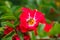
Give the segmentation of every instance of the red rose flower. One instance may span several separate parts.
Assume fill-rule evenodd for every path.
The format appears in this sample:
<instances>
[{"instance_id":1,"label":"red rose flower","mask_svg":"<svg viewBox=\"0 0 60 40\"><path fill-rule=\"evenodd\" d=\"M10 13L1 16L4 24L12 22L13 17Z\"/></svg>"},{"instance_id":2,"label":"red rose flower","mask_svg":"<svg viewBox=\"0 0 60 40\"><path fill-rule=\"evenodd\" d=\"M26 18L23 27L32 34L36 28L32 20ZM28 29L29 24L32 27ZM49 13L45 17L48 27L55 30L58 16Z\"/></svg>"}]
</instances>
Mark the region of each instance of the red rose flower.
<instances>
[{"instance_id":1,"label":"red rose flower","mask_svg":"<svg viewBox=\"0 0 60 40\"><path fill-rule=\"evenodd\" d=\"M4 35L6 35L14 30L12 29L14 28L8 27L10 26L5 26Z\"/></svg>"},{"instance_id":2,"label":"red rose flower","mask_svg":"<svg viewBox=\"0 0 60 40\"><path fill-rule=\"evenodd\" d=\"M24 40L30 40L30 36L26 34L24 36Z\"/></svg>"},{"instance_id":3,"label":"red rose flower","mask_svg":"<svg viewBox=\"0 0 60 40\"><path fill-rule=\"evenodd\" d=\"M23 32L21 33L25 33L29 30L24 27L26 26L24 26L21 24L20 23L19 31Z\"/></svg>"},{"instance_id":4,"label":"red rose flower","mask_svg":"<svg viewBox=\"0 0 60 40\"><path fill-rule=\"evenodd\" d=\"M13 36L12 39L13 40L20 40L19 36L17 34Z\"/></svg>"},{"instance_id":5,"label":"red rose flower","mask_svg":"<svg viewBox=\"0 0 60 40\"><path fill-rule=\"evenodd\" d=\"M53 22L49 23L51 24L46 23L44 29L45 32L50 32L51 28L52 30Z\"/></svg>"},{"instance_id":6,"label":"red rose flower","mask_svg":"<svg viewBox=\"0 0 60 40\"><path fill-rule=\"evenodd\" d=\"M27 8L22 8L22 14L20 16L20 21L21 25L20 23L20 29L23 30L24 30L24 32L28 30L35 30L36 28L37 27L38 27L39 22L43 22L45 19L44 14L43 14L40 12L36 10L31 10Z\"/></svg>"}]
</instances>

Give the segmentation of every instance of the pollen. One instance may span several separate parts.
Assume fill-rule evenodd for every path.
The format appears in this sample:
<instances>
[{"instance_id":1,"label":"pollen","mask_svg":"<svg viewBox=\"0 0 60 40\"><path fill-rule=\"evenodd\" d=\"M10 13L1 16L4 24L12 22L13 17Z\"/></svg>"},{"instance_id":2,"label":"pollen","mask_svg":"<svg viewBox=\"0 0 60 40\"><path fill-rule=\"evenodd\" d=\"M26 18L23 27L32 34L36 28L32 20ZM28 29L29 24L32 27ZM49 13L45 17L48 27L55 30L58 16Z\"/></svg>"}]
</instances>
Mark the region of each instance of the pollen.
<instances>
[{"instance_id":1,"label":"pollen","mask_svg":"<svg viewBox=\"0 0 60 40\"><path fill-rule=\"evenodd\" d=\"M33 25L35 22L35 20L31 18L31 19L28 20L28 24L31 25Z\"/></svg>"}]
</instances>

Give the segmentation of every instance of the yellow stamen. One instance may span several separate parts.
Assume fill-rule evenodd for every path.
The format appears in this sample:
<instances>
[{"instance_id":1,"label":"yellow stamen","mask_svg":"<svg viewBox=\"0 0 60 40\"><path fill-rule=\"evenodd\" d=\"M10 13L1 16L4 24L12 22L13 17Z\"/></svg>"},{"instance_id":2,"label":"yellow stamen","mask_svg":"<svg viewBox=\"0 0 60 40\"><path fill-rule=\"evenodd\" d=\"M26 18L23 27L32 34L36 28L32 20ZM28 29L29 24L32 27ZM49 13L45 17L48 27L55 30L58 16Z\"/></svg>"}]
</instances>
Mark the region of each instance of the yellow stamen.
<instances>
[{"instance_id":1,"label":"yellow stamen","mask_svg":"<svg viewBox=\"0 0 60 40\"><path fill-rule=\"evenodd\" d=\"M35 21L35 20L31 18L32 19L28 20L28 24L31 25L33 25Z\"/></svg>"}]
</instances>

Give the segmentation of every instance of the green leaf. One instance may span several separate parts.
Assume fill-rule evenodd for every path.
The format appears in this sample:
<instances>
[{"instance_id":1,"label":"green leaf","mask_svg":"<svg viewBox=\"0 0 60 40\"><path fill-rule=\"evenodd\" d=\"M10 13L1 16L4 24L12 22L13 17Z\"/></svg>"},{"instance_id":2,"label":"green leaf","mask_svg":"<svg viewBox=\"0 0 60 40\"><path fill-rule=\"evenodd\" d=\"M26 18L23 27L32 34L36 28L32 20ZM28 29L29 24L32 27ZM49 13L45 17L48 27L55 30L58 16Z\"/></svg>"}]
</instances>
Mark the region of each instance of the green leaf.
<instances>
[{"instance_id":1,"label":"green leaf","mask_svg":"<svg viewBox=\"0 0 60 40\"><path fill-rule=\"evenodd\" d=\"M47 33L43 31L45 30L44 29L45 25L43 24L39 24L37 32L38 32L38 36L43 37L47 36Z\"/></svg>"},{"instance_id":2,"label":"green leaf","mask_svg":"<svg viewBox=\"0 0 60 40\"><path fill-rule=\"evenodd\" d=\"M14 23L15 26L19 25L20 22L16 20Z\"/></svg>"},{"instance_id":3,"label":"green leaf","mask_svg":"<svg viewBox=\"0 0 60 40\"><path fill-rule=\"evenodd\" d=\"M36 40L36 37L34 31L30 31L29 33L31 40Z\"/></svg>"},{"instance_id":4,"label":"green leaf","mask_svg":"<svg viewBox=\"0 0 60 40\"><path fill-rule=\"evenodd\" d=\"M4 27L0 27L0 31L3 31L4 29Z\"/></svg>"},{"instance_id":5,"label":"green leaf","mask_svg":"<svg viewBox=\"0 0 60 40\"><path fill-rule=\"evenodd\" d=\"M0 36L3 34L4 28L5 27L0 27Z\"/></svg>"},{"instance_id":6,"label":"green leaf","mask_svg":"<svg viewBox=\"0 0 60 40\"><path fill-rule=\"evenodd\" d=\"M19 18L20 13L21 9L20 11L20 6L13 6L11 10L12 10L15 16L15 17Z\"/></svg>"},{"instance_id":7,"label":"green leaf","mask_svg":"<svg viewBox=\"0 0 60 40\"><path fill-rule=\"evenodd\" d=\"M60 24L57 22L56 21L51 31L49 32L54 35L56 34L59 34L60 32Z\"/></svg>"},{"instance_id":8,"label":"green leaf","mask_svg":"<svg viewBox=\"0 0 60 40\"><path fill-rule=\"evenodd\" d=\"M1 20L16 20L16 17L11 13L8 14L8 13L4 14L0 17Z\"/></svg>"},{"instance_id":9,"label":"green leaf","mask_svg":"<svg viewBox=\"0 0 60 40\"><path fill-rule=\"evenodd\" d=\"M0 18L2 20L12 20L17 19L13 16L4 16Z\"/></svg>"},{"instance_id":10,"label":"green leaf","mask_svg":"<svg viewBox=\"0 0 60 40\"><path fill-rule=\"evenodd\" d=\"M9 1L5 1L5 5L9 8L11 8L11 3Z\"/></svg>"},{"instance_id":11,"label":"green leaf","mask_svg":"<svg viewBox=\"0 0 60 40\"><path fill-rule=\"evenodd\" d=\"M15 27L12 23L11 23L7 21L8 22L2 22L1 24L3 27L7 25L10 27L16 28Z\"/></svg>"},{"instance_id":12,"label":"green leaf","mask_svg":"<svg viewBox=\"0 0 60 40\"><path fill-rule=\"evenodd\" d=\"M15 32L12 32L6 35L6 36L1 39L3 40L12 40L12 38L15 34Z\"/></svg>"},{"instance_id":13,"label":"green leaf","mask_svg":"<svg viewBox=\"0 0 60 40\"><path fill-rule=\"evenodd\" d=\"M51 23L51 20L47 19L46 20L47 23Z\"/></svg>"},{"instance_id":14,"label":"green leaf","mask_svg":"<svg viewBox=\"0 0 60 40\"><path fill-rule=\"evenodd\" d=\"M26 7L33 9L37 8L37 6L35 0L28 0Z\"/></svg>"},{"instance_id":15,"label":"green leaf","mask_svg":"<svg viewBox=\"0 0 60 40\"><path fill-rule=\"evenodd\" d=\"M45 25L43 24L39 24L38 28L38 32L44 31L43 30Z\"/></svg>"},{"instance_id":16,"label":"green leaf","mask_svg":"<svg viewBox=\"0 0 60 40\"><path fill-rule=\"evenodd\" d=\"M2 13L9 13L10 12L10 8L9 8L6 6L0 6L0 10L4 12Z\"/></svg>"},{"instance_id":17,"label":"green leaf","mask_svg":"<svg viewBox=\"0 0 60 40\"><path fill-rule=\"evenodd\" d=\"M36 0L36 2L39 6L41 4L42 0Z\"/></svg>"},{"instance_id":18,"label":"green leaf","mask_svg":"<svg viewBox=\"0 0 60 40\"><path fill-rule=\"evenodd\" d=\"M21 40L25 40L23 38L23 34L21 32L17 31L18 35L19 36Z\"/></svg>"},{"instance_id":19,"label":"green leaf","mask_svg":"<svg viewBox=\"0 0 60 40\"><path fill-rule=\"evenodd\" d=\"M54 30L56 33L60 33L59 29L60 31L60 23L56 22L54 26Z\"/></svg>"}]
</instances>

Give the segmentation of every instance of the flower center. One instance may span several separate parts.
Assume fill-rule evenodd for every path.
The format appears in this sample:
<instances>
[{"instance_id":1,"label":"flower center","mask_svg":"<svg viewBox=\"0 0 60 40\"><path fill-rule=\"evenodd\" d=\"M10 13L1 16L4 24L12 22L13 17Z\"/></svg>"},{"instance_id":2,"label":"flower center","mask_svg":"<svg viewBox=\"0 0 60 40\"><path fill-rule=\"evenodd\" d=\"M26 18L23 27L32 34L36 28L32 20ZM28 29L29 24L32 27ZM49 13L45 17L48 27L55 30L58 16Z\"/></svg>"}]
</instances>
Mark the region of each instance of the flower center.
<instances>
[{"instance_id":1,"label":"flower center","mask_svg":"<svg viewBox=\"0 0 60 40\"><path fill-rule=\"evenodd\" d=\"M35 22L35 20L31 18L31 19L28 20L28 24L31 25L33 25Z\"/></svg>"}]
</instances>

